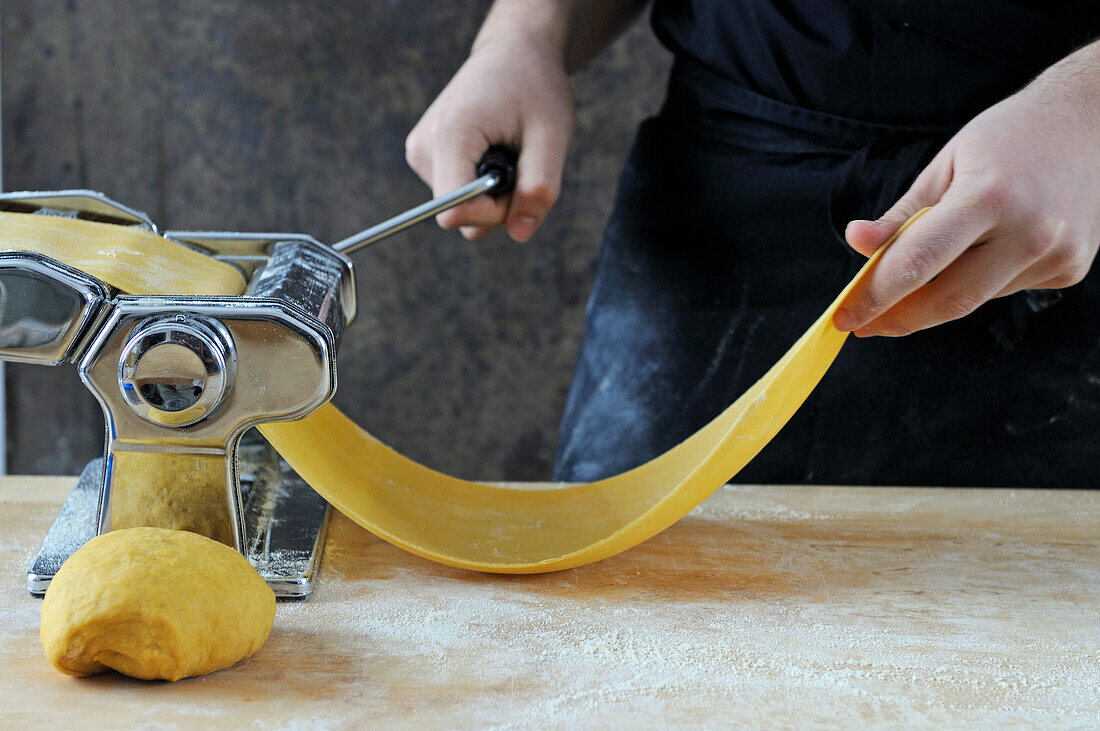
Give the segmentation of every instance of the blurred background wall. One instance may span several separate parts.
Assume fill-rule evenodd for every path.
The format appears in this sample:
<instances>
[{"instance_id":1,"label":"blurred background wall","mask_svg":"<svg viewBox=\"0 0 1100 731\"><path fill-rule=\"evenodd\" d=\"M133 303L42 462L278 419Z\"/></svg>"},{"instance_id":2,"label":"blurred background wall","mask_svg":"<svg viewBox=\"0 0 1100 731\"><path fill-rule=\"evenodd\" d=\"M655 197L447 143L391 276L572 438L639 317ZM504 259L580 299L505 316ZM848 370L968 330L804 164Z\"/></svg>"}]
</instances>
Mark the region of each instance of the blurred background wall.
<instances>
[{"instance_id":1,"label":"blurred background wall","mask_svg":"<svg viewBox=\"0 0 1100 731\"><path fill-rule=\"evenodd\" d=\"M306 232L331 242L423 201L430 194L403 162L404 136L462 62L491 0L177 0L19 0L2 6L3 178L6 189L92 188L147 212L163 228ZM577 128L561 200L537 236L522 246L499 234L474 244L428 223L355 255L359 281L359 315L342 344L337 404L387 443L430 466L472 479L548 479L557 440L557 427L575 356L601 232L612 201L615 181L639 120L657 110L670 60L642 21L573 80L578 102ZM102 415L71 369L11 365L7 367L8 461L10 473L74 474L102 449Z\"/></svg>"}]
</instances>

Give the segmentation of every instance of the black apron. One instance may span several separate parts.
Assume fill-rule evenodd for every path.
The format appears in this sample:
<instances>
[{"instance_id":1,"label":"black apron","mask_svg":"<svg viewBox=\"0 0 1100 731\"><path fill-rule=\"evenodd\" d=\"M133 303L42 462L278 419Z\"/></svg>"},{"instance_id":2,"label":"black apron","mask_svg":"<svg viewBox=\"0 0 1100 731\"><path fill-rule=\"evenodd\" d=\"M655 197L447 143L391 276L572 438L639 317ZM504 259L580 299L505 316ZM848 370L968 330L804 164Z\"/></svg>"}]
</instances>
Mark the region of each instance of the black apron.
<instances>
[{"instance_id":1,"label":"black apron","mask_svg":"<svg viewBox=\"0 0 1100 731\"><path fill-rule=\"evenodd\" d=\"M676 3L658 1L653 19L663 40L678 53L666 103L658 116L643 123L622 175L601 252L576 371L563 416L555 480L587 481L623 471L655 457L702 426L756 381L821 313L864 262L844 242L840 233L848 220L880 216L967 118L1002 97L1034 75L1024 58L998 59L907 21L825 0L798 2L747 0L732 4L760 38L751 51L720 45L722 24L693 10L692 19L669 14ZM1028 292L989 302L967 318L901 338L852 339L799 413L734 481L753 483L1095 487L1100 454L1100 284L1092 273L1080 285L1055 292ZM805 47L791 49L775 42L785 34L800 36ZM692 21L708 25L711 37L690 35Z\"/></svg>"}]
</instances>

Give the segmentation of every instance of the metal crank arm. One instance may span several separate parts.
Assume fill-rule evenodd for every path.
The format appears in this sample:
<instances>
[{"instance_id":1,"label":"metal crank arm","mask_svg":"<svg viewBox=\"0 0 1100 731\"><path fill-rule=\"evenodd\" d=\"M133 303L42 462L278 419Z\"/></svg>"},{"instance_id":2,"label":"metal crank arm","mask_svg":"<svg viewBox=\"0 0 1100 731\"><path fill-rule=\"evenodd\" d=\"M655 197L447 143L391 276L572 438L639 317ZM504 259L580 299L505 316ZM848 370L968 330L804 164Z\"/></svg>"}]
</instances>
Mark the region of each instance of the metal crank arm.
<instances>
[{"instance_id":1,"label":"metal crank arm","mask_svg":"<svg viewBox=\"0 0 1100 731\"><path fill-rule=\"evenodd\" d=\"M493 197L503 196L511 192L515 184L515 168L517 157L515 152L506 147L494 145L488 149L479 161L476 168L479 177L472 182L338 242L332 246L336 251L349 254L445 211L486 193Z\"/></svg>"}]
</instances>

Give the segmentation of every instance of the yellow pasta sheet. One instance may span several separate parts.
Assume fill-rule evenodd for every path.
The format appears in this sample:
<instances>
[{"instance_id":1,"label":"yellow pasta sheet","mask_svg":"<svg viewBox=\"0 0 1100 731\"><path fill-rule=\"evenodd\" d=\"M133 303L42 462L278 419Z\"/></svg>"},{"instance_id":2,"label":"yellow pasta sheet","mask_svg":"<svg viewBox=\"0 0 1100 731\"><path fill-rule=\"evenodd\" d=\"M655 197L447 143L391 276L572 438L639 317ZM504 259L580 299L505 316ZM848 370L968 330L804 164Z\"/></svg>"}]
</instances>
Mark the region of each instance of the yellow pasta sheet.
<instances>
[{"instance_id":1,"label":"yellow pasta sheet","mask_svg":"<svg viewBox=\"0 0 1100 731\"><path fill-rule=\"evenodd\" d=\"M62 217L22 213L0 212L0 249L11 251L23 250L37 252L63 262L128 294L217 295L237 295L242 293L246 284L239 270L192 249L142 229Z\"/></svg>"},{"instance_id":2,"label":"yellow pasta sheet","mask_svg":"<svg viewBox=\"0 0 1100 731\"><path fill-rule=\"evenodd\" d=\"M854 285L871 270L885 245L779 362L733 404L695 434L652 461L614 477L592 483L539 488L502 487L461 480L427 468L390 449L329 404L299 422L272 422L259 427L265 436L307 482L347 517L384 539L421 556L455 567L501 573L533 573L565 569L596 561L632 547L670 526L730 479L772 439L806 399L836 357L847 336L832 325L833 313ZM196 264L196 253L151 234L118 236L118 226L35 216L10 233L11 217L26 214L1 214L2 240L6 248L32 248L90 273L121 290L133 293L197 293L212 281L226 287L231 268L211 259Z\"/></svg>"}]
</instances>

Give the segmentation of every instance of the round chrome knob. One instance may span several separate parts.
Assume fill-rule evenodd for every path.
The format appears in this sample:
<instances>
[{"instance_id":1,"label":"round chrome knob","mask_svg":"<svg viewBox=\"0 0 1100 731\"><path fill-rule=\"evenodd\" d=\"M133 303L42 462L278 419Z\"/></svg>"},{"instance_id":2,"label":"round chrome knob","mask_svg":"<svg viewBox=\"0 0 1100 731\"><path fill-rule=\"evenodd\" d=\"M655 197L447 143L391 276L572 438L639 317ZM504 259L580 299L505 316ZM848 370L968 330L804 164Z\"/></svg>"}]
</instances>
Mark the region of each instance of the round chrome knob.
<instances>
[{"instance_id":1,"label":"round chrome knob","mask_svg":"<svg viewBox=\"0 0 1100 731\"><path fill-rule=\"evenodd\" d=\"M231 389L236 369L236 357L231 335L221 323L213 319L187 315L152 317L136 325L121 351L118 370L118 380L121 391L129 406L142 418L157 425L180 427L191 425L213 414L221 404Z\"/></svg>"}]
</instances>

